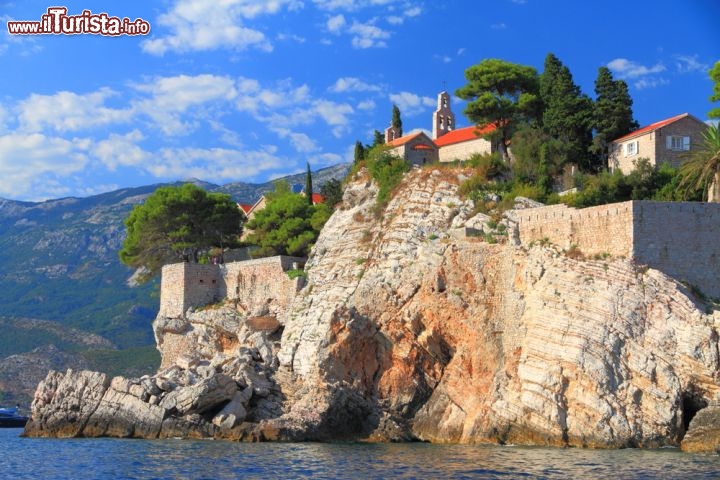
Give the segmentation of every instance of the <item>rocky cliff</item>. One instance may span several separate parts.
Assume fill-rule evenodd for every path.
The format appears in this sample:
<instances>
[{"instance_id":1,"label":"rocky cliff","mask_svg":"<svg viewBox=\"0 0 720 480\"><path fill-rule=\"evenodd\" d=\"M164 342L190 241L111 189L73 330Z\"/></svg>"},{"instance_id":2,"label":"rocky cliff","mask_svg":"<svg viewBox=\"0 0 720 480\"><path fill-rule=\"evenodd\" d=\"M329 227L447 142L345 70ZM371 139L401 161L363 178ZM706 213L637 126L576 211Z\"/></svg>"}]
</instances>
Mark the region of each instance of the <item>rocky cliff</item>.
<instances>
[{"instance_id":1,"label":"rocky cliff","mask_svg":"<svg viewBox=\"0 0 720 480\"><path fill-rule=\"evenodd\" d=\"M386 207L377 208L374 184L359 174L346 190L343 205L328 221L306 266L307 286L274 317L242 315L255 307L230 304L190 313L182 318L158 318L154 326L162 356L179 359L155 375L133 380L87 372L50 373L37 389L27 436L209 436L238 439L326 440L346 438L385 441L420 439L436 442L486 442L604 447L679 445L694 414L719 399L718 315L672 278L622 258L583 259L580 251L566 252L552 245L518 245L510 211L500 229L456 195L459 170L412 170Z\"/></svg>"}]
</instances>

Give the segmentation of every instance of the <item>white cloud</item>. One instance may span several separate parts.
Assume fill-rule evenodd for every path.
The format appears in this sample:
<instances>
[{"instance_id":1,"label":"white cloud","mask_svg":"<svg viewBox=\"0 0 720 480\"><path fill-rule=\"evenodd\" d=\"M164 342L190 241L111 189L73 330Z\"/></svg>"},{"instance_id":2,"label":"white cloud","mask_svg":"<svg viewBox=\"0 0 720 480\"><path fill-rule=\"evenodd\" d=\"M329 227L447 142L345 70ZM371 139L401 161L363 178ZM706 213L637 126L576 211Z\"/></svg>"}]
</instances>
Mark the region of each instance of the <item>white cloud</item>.
<instances>
[{"instance_id":1,"label":"white cloud","mask_svg":"<svg viewBox=\"0 0 720 480\"><path fill-rule=\"evenodd\" d=\"M281 138L289 140L297 152L304 153L314 152L319 150L319 148L315 142L307 134L303 133L294 132L286 128L272 128Z\"/></svg>"},{"instance_id":2,"label":"white cloud","mask_svg":"<svg viewBox=\"0 0 720 480\"><path fill-rule=\"evenodd\" d=\"M159 178L211 178L219 180L235 180L243 178L249 178L268 171L286 166L287 161L277 156L277 148L269 144L257 150L240 150L217 148L165 148L153 156L154 160L145 167L148 172Z\"/></svg>"},{"instance_id":3,"label":"white cloud","mask_svg":"<svg viewBox=\"0 0 720 480\"><path fill-rule=\"evenodd\" d=\"M195 0L177 0L167 13L161 14L156 22L158 26L167 28L171 33L166 36L155 37L142 42L143 51L155 55L163 55L169 51L180 52L212 50L219 48L232 48L240 50L254 48L265 51L272 51L272 45L263 32L243 25L244 21L256 18L261 15L275 15L286 7L290 10L296 10L302 6L302 2L295 0L276 0L264 1L234 0L215 1ZM153 25L153 32L158 31L157 27Z\"/></svg>"},{"instance_id":4,"label":"white cloud","mask_svg":"<svg viewBox=\"0 0 720 480\"><path fill-rule=\"evenodd\" d=\"M363 23L355 22L349 27L348 32L353 35L351 42L352 46L357 49L378 48L382 48L387 47L386 40L390 39L391 33L382 29L371 23Z\"/></svg>"},{"instance_id":5,"label":"white cloud","mask_svg":"<svg viewBox=\"0 0 720 480\"><path fill-rule=\"evenodd\" d=\"M383 90L380 86L367 83L356 77L343 77L338 79L333 86L329 88L330 91L335 93L354 92L364 92L368 91L373 92L377 92Z\"/></svg>"},{"instance_id":6,"label":"white cloud","mask_svg":"<svg viewBox=\"0 0 720 480\"><path fill-rule=\"evenodd\" d=\"M329 32L335 34L339 34L343 29L346 25L345 17L341 14L331 17L327 21L326 26Z\"/></svg>"},{"instance_id":7,"label":"white cloud","mask_svg":"<svg viewBox=\"0 0 720 480\"><path fill-rule=\"evenodd\" d=\"M215 103L223 103L231 101L237 97L236 82L228 77L204 74L195 76L180 75L173 77L159 77L148 83L132 85L137 91L148 94L149 98L134 102L135 111L150 117L165 135L180 135L195 127L197 118L187 117L187 111L193 108L205 107Z\"/></svg>"},{"instance_id":8,"label":"white cloud","mask_svg":"<svg viewBox=\"0 0 720 480\"><path fill-rule=\"evenodd\" d=\"M40 133L12 133L0 137L0 178L4 178L0 185L0 196L12 198L25 198L39 201L54 197L66 195L68 191L67 187L55 188L51 185L60 185L54 180L59 177L69 176L80 172L86 167L88 162L86 153L90 143L87 139L74 138L69 140L57 137L50 137Z\"/></svg>"},{"instance_id":9,"label":"white cloud","mask_svg":"<svg viewBox=\"0 0 720 480\"><path fill-rule=\"evenodd\" d=\"M374 110L376 107L376 102L371 99L367 100L365 100L358 103L357 107L359 110L363 110L367 111Z\"/></svg>"},{"instance_id":10,"label":"white cloud","mask_svg":"<svg viewBox=\"0 0 720 480\"><path fill-rule=\"evenodd\" d=\"M429 97L422 97L413 93L404 91L399 93L390 95L390 99L393 104L397 105L400 110L402 115L411 116L426 112L429 107L433 107L436 105L436 101Z\"/></svg>"},{"instance_id":11,"label":"white cloud","mask_svg":"<svg viewBox=\"0 0 720 480\"><path fill-rule=\"evenodd\" d=\"M298 87L293 86L291 79L287 79L277 82L274 88L262 88L260 84L257 80L245 78L238 79L238 89L240 93L236 102L236 106L240 111L244 111L256 114L262 110L269 109L276 110L289 107L306 102L309 98L309 87L305 84Z\"/></svg>"},{"instance_id":12,"label":"white cloud","mask_svg":"<svg viewBox=\"0 0 720 480\"><path fill-rule=\"evenodd\" d=\"M641 78L632 84L639 90L650 88L654 88L660 86L669 84L669 80L662 78L645 77L647 78Z\"/></svg>"},{"instance_id":13,"label":"white cloud","mask_svg":"<svg viewBox=\"0 0 720 480\"><path fill-rule=\"evenodd\" d=\"M665 71L666 67L661 63L657 63L650 67L645 66L636 62L623 58L616 58L608 63L607 67L621 78L626 78L631 79L640 77L659 73Z\"/></svg>"},{"instance_id":14,"label":"white cloud","mask_svg":"<svg viewBox=\"0 0 720 480\"><path fill-rule=\"evenodd\" d=\"M91 151L92 155L96 157L109 169L113 171L119 166L141 166L150 159L151 155L137 144L146 138L139 130L136 129L126 134L110 134L108 138L98 142L92 146Z\"/></svg>"},{"instance_id":15,"label":"white cloud","mask_svg":"<svg viewBox=\"0 0 720 480\"><path fill-rule=\"evenodd\" d=\"M679 54L674 56L676 71L680 73L703 72L703 73L709 70L709 65L701 62L698 59L698 55L681 55Z\"/></svg>"},{"instance_id":16,"label":"white cloud","mask_svg":"<svg viewBox=\"0 0 720 480\"><path fill-rule=\"evenodd\" d=\"M127 122L131 117L132 113L130 109L113 109L105 106L106 100L118 94L107 88L103 88L98 91L82 95L67 91L62 91L52 95L43 95L33 94L18 104L17 111L21 130L27 132L39 132L49 127L61 132L68 132L97 127L109 124Z\"/></svg>"}]
</instances>

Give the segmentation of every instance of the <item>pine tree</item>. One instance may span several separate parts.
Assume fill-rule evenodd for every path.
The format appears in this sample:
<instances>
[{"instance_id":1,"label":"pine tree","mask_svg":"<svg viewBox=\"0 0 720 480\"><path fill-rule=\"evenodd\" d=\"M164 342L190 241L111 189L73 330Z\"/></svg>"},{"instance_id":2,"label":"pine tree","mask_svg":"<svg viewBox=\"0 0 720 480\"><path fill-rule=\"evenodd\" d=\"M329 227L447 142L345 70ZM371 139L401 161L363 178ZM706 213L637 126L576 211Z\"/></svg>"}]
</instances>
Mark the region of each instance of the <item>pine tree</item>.
<instances>
[{"instance_id":1,"label":"pine tree","mask_svg":"<svg viewBox=\"0 0 720 480\"><path fill-rule=\"evenodd\" d=\"M594 123L595 137L593 141L592 151L596 156L598 164L607 165L609 143L640 127L633 117L632 106L633 102L630 96L626 82L622 80L614 80L612 74L608 68L604 66L599 68L599 70L595 85Z\"/></svg>"},{"instance_id":2,"label":"pine tree","mask_svg":"<svg viewBox=\"0 0 720 480\"><path fill-rule=\"evenodd\" d=\"M393 105L392 114L391 126L397 130L397 135L398 137L402 136L403 132L402 127L402 123L400 111L397 105Z\"/></svg>"},{"instance_id":3,"label":"pine tree","mask_svg":"<svg viewBox=\"0 0 720 480\"><path fill-rule=\"evenodd\" d=\"M544 71L540 77L540 95L544 108L542 118L542 129L552 138L561 141L563 146L563 159L559 163L574 162L586 170L592 169L589 151L592 141L592 129L593 107L591 99L580 91L580 87L575 84L568 68L562 64L559 59L551 53L546 56Z\"/></svg>"},{"instance_id":4,"label":"pine tree","mask_svg":"<svg viewBox=\"0 0 720 480\"><path fill-rule=\"evenodd\" d=\"M464 114L472 121L480 125L494 124L497 129L489 136L498 143L499 149L506 163L510 161L507 145L515 130L525 123L535 120L538 114L538 81L536 69L496 59L487 59L465 70L465 76L468 83L455 92L458 97L468 101Z\"/></svg>"},{"instance_id":5,"label":"pine tree","mask_svg":"<svg viewBox=\"0 0 720 480\"><path fill-rule=\"evenodd\" d=\"M313 193L312 176L309 164L307 161L307 169L306 178L305 193L307 198L310 205L313 205Z\"/></svg>"}]
</instances>

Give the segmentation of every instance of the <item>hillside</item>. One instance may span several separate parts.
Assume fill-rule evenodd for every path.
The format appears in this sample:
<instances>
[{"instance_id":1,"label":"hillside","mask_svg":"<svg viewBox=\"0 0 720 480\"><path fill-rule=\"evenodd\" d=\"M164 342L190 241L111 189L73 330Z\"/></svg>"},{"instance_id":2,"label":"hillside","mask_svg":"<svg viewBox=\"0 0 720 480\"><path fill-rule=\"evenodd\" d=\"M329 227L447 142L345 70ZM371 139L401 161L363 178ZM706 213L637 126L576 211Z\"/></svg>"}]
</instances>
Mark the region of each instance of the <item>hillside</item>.
<instances>
[{"instance_id":1,"label":"hillside","mask_svg":"<svg viewBox=\"0 0 720 480\"><path fill-rule=\"evenodd\" d=\"M84 198L67 198L34 203L0 199L0 317L43 320L102 336L112 348L124 349L154 344L151 323L157 312L157 283L131 288L127 282L133 272L119 262L117 253L124 238L124 220L132 208L163 184L133 188L128 188ZM0 345L0 360L8 356L46 347L50 342L62 350L66 345L50 340L45 329L30 329L25 332L21 342L12 341L19 332L11 328ZM210 191L228 193L238 203L253 203L263 192L273 189L272 183L252 184L238 182L221 186L193 180L196 184ZM338 165L314 173L314 183L317 189L330 178L343 178L347 171L347 165ZM290 183L304 183L305 177L304 173L283 178Z\"/></svg>"}]
</instances>

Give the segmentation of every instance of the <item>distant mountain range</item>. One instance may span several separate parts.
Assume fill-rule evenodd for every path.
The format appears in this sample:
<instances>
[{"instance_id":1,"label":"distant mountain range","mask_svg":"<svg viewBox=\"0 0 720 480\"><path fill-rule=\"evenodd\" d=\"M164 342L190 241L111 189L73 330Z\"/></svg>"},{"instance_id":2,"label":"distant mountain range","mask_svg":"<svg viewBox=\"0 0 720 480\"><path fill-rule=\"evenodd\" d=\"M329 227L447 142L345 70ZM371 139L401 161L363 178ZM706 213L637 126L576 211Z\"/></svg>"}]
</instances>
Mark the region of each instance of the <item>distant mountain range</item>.
<instances>
[{"instance_id":1,"label":"distant mountain range","mask_svg":"<svg viewBox=\"0 0 720 480\"><path fill-rule=\"evenodd\" d=\"M3 340L0 344L0 359L46 347L51 344L60 349L81 350L87 347L77 343L60 341L40 322L22 331L23 319L44 320L83 332L98 335L108 341L102 348L127 349L154 345L151 323L157 313L158 303L158 281L132 288L127 282L133 271L120 263L118 256L125 234L123 222L133 207L141 202L156 189L169 184L158 184L135 188L127 188L85 198L66 198L41 202L25 202L0 199L0 328L4 326ZM221 186L197 180L188 180L208 191L227 193L238 203L254 203L264 192L273 190L273 182L254 184L238 182ZM313 173L313 184L318 191L327 180L344 178L350 165L342 164ZM281 178L291 184L304 183L305 177L304 173ZM22 341L12 342L13 335L23 336Z\"/></svg>"}]
</instances>

